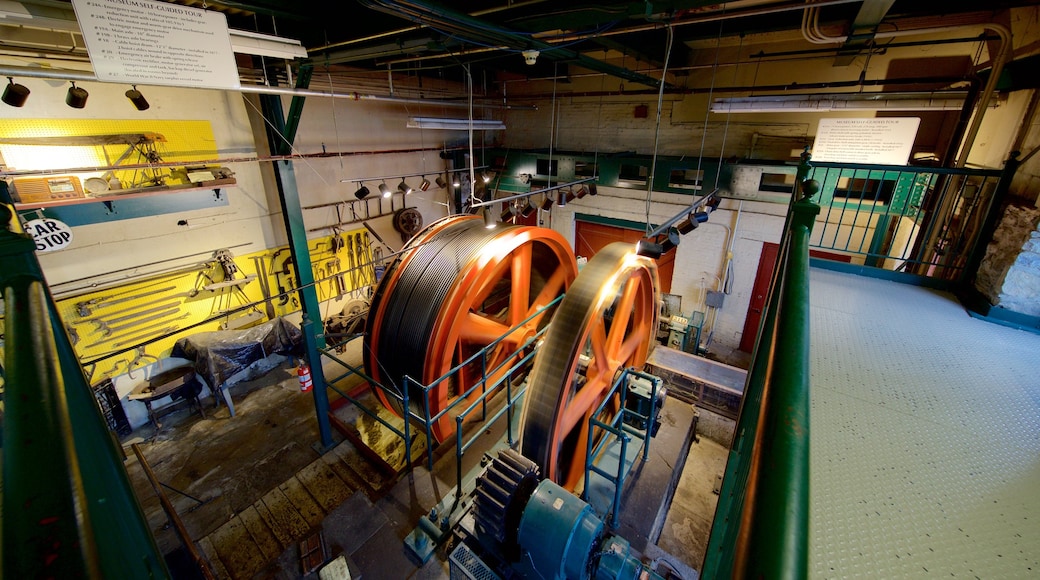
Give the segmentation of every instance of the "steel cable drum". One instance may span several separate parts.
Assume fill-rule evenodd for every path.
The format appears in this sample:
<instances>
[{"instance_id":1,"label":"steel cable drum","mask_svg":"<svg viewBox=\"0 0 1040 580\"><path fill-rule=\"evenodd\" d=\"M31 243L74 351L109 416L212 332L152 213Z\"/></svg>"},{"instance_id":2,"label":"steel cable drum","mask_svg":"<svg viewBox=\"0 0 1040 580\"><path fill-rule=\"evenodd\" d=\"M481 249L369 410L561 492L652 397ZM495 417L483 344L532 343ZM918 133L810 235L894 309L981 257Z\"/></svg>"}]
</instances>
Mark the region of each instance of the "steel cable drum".
<instances>
[{"instance_id":1,"label":"steel cable drum","mask_svg":"<svg viewBox=\"0 0 1040 580\"><path fill-rule=\"evenodd\" d=\"M460 363L504 336L489 352L486 366L489 371L505 361L551 320L553 307L535 316L512 332L507 332L567 291L577 273L576 261L568 241L551 229L528 226L486 228L480 216L451 216L435 222L414 236L387 270L373 296L364 338L364 359L366 372L385 388L401 397L405 375L428 386ZM430 417L437 415L483 377L484 366L479 358L451 378L436 385L430 392ZM449 413L433 424L433 435L440 443L455 434L454 413ZM408 394L412 410L422 417L422 388L412 387ZM385 406L401 415L400 401L375 388L376 395ZM487 376L489 384L501 376L501 372Z\"/></svg>"},{"instance_id":2,"label":"steel cable drum","mask_svg":"<svg viewBox=\"0 0 1040 580\"><path fill-rule=\"evenodd\" d=\"M528 386L522 420L521 453L538 464L543 475L573 492L582 482L587 454L589 419L605 398L617 375L627 367L642 368L655 340L660 300L657 266L653 260L637 255L634 244L615 242L600 250L585 266L558 308L528 377ZM621 408L620 395L606 406L607 414L616 414Z\"/></svg>"}]
</instances>

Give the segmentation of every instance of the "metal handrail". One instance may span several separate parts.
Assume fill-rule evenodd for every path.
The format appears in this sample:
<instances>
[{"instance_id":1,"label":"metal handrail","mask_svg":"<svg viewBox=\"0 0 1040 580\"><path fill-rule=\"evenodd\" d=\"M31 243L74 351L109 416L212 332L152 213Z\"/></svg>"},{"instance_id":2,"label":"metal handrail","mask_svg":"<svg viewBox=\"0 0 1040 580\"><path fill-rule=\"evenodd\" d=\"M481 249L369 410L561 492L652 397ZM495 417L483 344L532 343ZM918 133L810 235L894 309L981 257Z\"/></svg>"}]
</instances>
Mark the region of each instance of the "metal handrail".
<instances>
[{"instance_id":1,"label":"metal handrail","mask_svg":"<svg viewBox=\"0 0 1040 580\"><path fill-rule=\"evenodd\" d=\"M805 578L808 570L809 472L809 238L820 207L808 199L818 191L819 183L806 179L810 169L808 151L802 157L797 180L803 195L793 197L781 243L781 247L745 389L745 397L738 421L703 566L702 578L740 577Z\"/></svg>"},{"instance_id":2,"label":"metal handrail","mask_svg":"<svg viewBox=\"0 0 1040 580\"><path fill-rule=\"evenodd\" d=\"M586 445L585 485L581 495L582 499L589 501L589 493L592 472L598 474L614 485L614 490L608 524L613 527L618 527L620 506L627 470L625 466L629 444L634 437L640 440L640 450L645 462L649 457L649 440L653 432L652 422L657 413L656 408L660 379L631 367L623 370L607 392L605 397L589 418L590 427ZM629 375L647 379L651 384L650 407L648 415L643 415L627 407L625 403L628 399ZM595 460L612 438L606 436L600 437L597 444L596 428L603 430L607 434L611 435L620 443L619 458L616 475L595 465ZM606 422L600 420L599 417L607 418L605 414L607 405L616 400L621 400L621 409ZM647 426L644 431L628 426L625 422L625 418L633 418ZM620 398L615 397L620 389Z\"/></svg>"},{"instance_id":3,"label":"metal handrail","mask_svg":"<svg viewBox=\"0 0 1040 580\"><path fill-rule=\"evenodd\" d=\"M44 280L32 238L21 231L6 183L0 181L0 279L6 310L6 346L4 350L4 370L2 542L2 577L169 578L169 574L123 465L123 455L105 423Z\"/></svg>"}]
</instances>

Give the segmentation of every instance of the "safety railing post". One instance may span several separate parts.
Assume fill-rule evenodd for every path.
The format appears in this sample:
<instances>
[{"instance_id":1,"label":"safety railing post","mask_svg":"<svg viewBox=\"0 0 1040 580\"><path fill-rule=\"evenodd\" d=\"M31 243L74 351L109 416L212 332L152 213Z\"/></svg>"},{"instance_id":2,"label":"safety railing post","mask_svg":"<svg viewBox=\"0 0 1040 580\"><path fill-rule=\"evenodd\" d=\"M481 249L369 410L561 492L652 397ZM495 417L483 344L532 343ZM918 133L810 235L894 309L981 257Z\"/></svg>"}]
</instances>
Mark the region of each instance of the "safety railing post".
<instances>
[{"instance_id":1,"label":"safety railing post","mask_svg":"<svg viewBox=\"0 0 1040 580\"><path fill-rule=\"evenodd\" d=\"M6 309L5 380L3 430L3 483L2 576L12 578L41 577L169 577L162 554L158 549L123 464L124 457L105 422L66 333L34 252L36 244L19 228L6 184L0 179L0 278Z\"/></svg>"}]
</instances>

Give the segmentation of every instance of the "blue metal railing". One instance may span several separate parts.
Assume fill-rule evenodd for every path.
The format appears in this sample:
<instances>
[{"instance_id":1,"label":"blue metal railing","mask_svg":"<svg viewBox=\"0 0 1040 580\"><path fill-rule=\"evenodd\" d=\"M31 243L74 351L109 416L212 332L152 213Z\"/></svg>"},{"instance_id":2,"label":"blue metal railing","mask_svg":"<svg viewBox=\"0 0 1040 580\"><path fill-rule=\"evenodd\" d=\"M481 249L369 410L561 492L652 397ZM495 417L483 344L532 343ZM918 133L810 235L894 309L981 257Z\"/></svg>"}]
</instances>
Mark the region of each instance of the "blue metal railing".
<instances>
[{"instance_id":1,"label":"blue metal railing","mask_svg":"<svg viewBox=\"0 0 1040 580\"><path fill-rule=\"evenodd\" d=\"M604 478L614 486L608 525L617 527L620 509L620 504L627 472L625 465L627 459L628 447L634 437L640 440L640 450L644 462L649 458L649 441L653 431L653 419L657 413L657 397L661 380L657 377L645 373L633 368L625 368L607 392L604 399L589 418L590 427L587 442L587 457L585 469L585 485L581 497L588 502L591 478L591 474L595 473ZM625 404L629 399L629 377L639 377L651 383L650 404L648 415L643 415ZM613 439L619 443L619 453L616 473L611 473L595 465L596 460ZM606 408L609 403L621 400L621 410L611 416ZM630 426L629 419L646 426L643 430ZM604 433L602 437L597 434L597 429ZM599 418L606 418L609 422L604 422Z\"/></svg>"}]
</instances>

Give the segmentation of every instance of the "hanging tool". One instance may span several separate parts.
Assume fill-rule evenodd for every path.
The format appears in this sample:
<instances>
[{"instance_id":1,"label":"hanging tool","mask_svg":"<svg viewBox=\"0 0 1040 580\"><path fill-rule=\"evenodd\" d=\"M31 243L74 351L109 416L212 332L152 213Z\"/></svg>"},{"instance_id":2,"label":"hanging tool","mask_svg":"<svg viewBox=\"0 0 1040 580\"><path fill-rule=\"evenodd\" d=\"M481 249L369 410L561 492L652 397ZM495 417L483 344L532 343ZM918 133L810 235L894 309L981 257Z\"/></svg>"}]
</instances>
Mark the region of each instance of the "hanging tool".
<instances>
[{"instance_id":1,"label":"hanging tool","mask_svg":"<svg viewBox=\"0 0 1040 580\"><path fill-rule=\"evenodd\" d=\"M177 330L177 326L168 326L156 331L150 331L127 337L123 341L115 343L111 346L114 348L120 348L124 346L137 343L147 338L152 335L161 336L171 334ZM154 326L160 326L159 324Z\"/></svg>"},{"instance_id":2,"label":"hanging tool","mask_svg":"<svg viewBox=\"0 0 1040 580\"><path fill-rule=\"evenodd\" d=\"M115 294L108 297L99 297L84 301L77 302L75 306L79 316L83 317L90 316L92 310L107 308L113 305L139 299L175 289L175 286L170 286L158 290L143 292L119 298L112 299L113 296L119 296L122 294Z\"/></svg>"},{"instance_id":3,"label":"hanging tool","mask_svg":"<svg viewBox=\"0 0 1040 580\"><path fill-rule=\"evenodd\" d=\"M254 268L256 272L265 306L266 315L268 319L275 319L275 311L271 300L270 281L266 273L266 269L264 265L265 256L253 256Z\"/></svg>"},{"instance_id":4,"label":"hanging tool","mask_svg":"<svg viewBox=\"0 0 1040 580\"><path fill-rule=\"evenodd\" d=\"M139 332L143 333L148 330L164 325L168 325L173 322L189 315L186 313L179 318L163 320L141 328L127 332L121 335L108 336L83 348L90 349L100 346L115 340L125 339L131 336L136 336ZM176 329L176 326L170 326L171 331ZM119 344L113 344L118 348Z\"/></svg>"},{"instance_id":5,"label":"hanging tool","mask_svg":"<svg viewBox=\"0 0 1040 580\"><path fill-rule=\"evenodd\" d=\"M162 319L175 314L179 311L179 308L174 308L169 310L150 316L119 326L110 327L106 326L100 331L102 337L108 337L112 334L116 334L122 331L139 327L140 324ZM179 320L187 317L190 313L185 312L180 316L176 318L166 320L166 322L171 322L175 320Z\"/></svg>"},{"instance_id":6,"label":"hanging tool","mask_svg":"<svg viewBox=\"0 0 1040 580\"><path fill-rule=\"evenodd\" d=\"M173 300L149 309L137 311L116 318L104 319L101 316L84 319L84 322L89 321L97 325L96 330L102 330L112 324L118 324L122 322L164 310L176 307L179 303Z\"/></svg>"}]
</instances>

